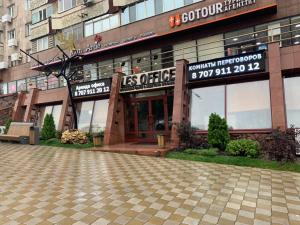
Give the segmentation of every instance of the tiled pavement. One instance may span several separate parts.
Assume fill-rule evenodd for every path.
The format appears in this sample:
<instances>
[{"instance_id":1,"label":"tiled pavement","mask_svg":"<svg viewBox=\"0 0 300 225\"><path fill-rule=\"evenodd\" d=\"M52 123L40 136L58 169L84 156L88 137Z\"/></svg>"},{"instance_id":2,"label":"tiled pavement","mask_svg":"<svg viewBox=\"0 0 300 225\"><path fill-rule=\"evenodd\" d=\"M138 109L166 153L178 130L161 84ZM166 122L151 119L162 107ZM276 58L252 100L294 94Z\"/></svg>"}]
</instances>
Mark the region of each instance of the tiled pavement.
<instances>
[{"instance_id":1,"label":"tiled pavement","mask_svg":"<svg viewBox=\"0 0 300 225\"><path fill-rule=\"evenodd\" d=\"M211 164L197 163L131 155L74 150L68 150L46 147L13 145L0 143L0 224L45 224L95 224L99 225L106 224L163 224L168 225L185 224L290 224L300 225L300 174Z\"/></svg>"}]
</instances>

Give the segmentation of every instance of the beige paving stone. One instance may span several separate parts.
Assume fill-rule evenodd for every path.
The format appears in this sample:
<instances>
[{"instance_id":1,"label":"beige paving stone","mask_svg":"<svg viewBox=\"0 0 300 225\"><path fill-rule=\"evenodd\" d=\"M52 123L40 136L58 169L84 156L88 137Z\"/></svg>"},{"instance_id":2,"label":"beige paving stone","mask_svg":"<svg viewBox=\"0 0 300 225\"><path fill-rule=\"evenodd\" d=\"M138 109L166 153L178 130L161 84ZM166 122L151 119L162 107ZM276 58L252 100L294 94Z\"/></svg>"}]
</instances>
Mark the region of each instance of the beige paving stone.
<instances>
[{"instance_id":1,"label":"beige paving stone","mask_svg":"<svg viewBox=\"0 0 300 225\"><path fill-rule=\"evenodd\" d=\"M300 225L300 174L259 169L164 159L129 155L125 155L78 150L33 146L26 146L4 143L0 143L0 224L21 224L36 225L61 224L66 225L71 224L116 225L120 224L139 225L156 225L167 224L171 225L188 224L207 225L255 224L259 225L276 224Z\"/></svg>"}]
</instances>

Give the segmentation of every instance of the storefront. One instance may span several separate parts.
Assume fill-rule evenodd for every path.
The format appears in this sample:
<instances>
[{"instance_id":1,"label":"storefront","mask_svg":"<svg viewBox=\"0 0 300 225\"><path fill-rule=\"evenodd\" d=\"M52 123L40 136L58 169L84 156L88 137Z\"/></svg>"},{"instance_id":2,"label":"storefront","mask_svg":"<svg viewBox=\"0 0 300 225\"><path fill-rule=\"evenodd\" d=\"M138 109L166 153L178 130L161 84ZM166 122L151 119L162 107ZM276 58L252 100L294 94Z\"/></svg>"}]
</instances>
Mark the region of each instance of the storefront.
<instances>
[{"instance_id":1,"label":"storefront","mask_svg":"<svg viewBox=\"0 0 300 225\"><path fill-rule=\"evenodd\" d=\"M147 72L123 77L120 92L124 99L125 109L125 129L126 141L143 142L157 142L157 134L162 134L169 138L171 133L173 108L173 90L176 77L176 68L173 67L165 69Z\"/></svg>"}]
</instances>

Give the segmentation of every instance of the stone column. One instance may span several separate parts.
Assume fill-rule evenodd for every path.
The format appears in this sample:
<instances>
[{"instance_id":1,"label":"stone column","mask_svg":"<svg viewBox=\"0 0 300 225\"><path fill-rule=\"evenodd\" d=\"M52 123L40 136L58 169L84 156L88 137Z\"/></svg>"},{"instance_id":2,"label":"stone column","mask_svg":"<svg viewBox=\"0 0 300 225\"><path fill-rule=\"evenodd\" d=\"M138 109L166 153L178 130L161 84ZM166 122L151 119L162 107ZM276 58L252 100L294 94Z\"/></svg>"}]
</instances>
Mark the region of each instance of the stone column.
<instances>
[{"instance_id":1,"label":"stone column","mask_svg":"<svg viewBox=\"0 0 300 225\"><path fill-rule=\"evenodd\" d=\"M183 122L188 122L188 96L186 84L187 79L186 76L186 67L188 63L188 61L184 60L180 60L176 61L176 77L174 91L173 115L172 120L171 142L171 146L174 147L178 147L180 143L180 141L179 137L177 133L177 125Z\"/></svg>"},{"instance_id":2,"label":"stone column","mask_svg":"<svg viewBox=\"0 0 300 225\"><path fill-rule=\"evenodd\" d=\"M24 98L26 95L26 93L22 91L23 92L18 93L17 100L15 102L13 109L12 116L12 120L16 122L20 122L25 118L21 118L22 115L21 110L22 104L24 100Z\"/></svg>"},{"instance_id":3,"label":"stone column","mask_svg":"<svg viewBox=\"0 0 300 225\"><path fill-rule=\"evenodd\" d=\"M278 42L275 43L273 43L269 44L268 49L269 70L270 78L270 91L271 99L272 121L272 126L274 129L279 128L284 131L287 128L286 115L285 107L284 90L283 80L281 68L281 62L280 47Z\"/></svg>"},{"instance_id":4,"label":"stone column","mask_svg":"<svg viewBox=\"0 0 300 225\"><path fill-rule=\"evenodd\" d=\"M113 75L111 89L107 119L104 138L104 144L106 145L110 145L114 144L123 143L125 142L125 128L124 107L124 103L123 98L119 93L122 79L123 75L122 73L118 73Z\"/></svg>"},{"instance_id":5,"label":"stone column","mask_svg":"<svg viewBox=\"0 0 300 225\"><path fill-rule=\"evenodd\" d=\"M39 90L40 89L34 88L32 89L31 89L28 95L28 99L25 113L24 118L24 122L30 122L31 120L31 114L33 106L34 106L35 100L38 94Z\"/></svg>"},{"instance_id":6,"label":"stone column","mask_svg":"<svg viewBox=\"0 0 300 225\"><path fill-rule=\"evenodd\" d=\"M62 107L59 121L58 128L59 131L63 131L64 130L65 120L66 122L66 117L68 113L69 101L70 101L68 89L66 88L65 87L64 95L62 97L63 101L62 103Z\"/></svg>"}]
</instances>

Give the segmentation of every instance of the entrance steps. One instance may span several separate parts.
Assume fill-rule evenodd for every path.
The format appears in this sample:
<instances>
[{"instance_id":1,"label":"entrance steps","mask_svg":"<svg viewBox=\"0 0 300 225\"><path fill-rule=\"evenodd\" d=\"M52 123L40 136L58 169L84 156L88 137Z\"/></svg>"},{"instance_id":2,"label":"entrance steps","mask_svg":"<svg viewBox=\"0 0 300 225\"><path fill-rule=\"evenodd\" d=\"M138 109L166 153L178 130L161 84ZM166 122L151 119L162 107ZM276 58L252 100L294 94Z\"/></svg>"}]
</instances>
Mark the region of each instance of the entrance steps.
<instances>
[{"instance_id":1,"label":"entrance steps","mask_svg":"<svg viewBox=\"0 0 300 225\"><path fill-rule=\"evenodd\" d=\"M171 146L167 144L165 148L161 148L156 144L145 144L139 143L133 142L135 143L125 143L112 145L100 147L95 147L90 150L94 151L109 152L113 153L130 154L148 156L160 157L164 157L168 152L172 150Z\"/></svg>"}]
</instances>

